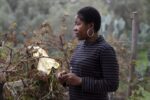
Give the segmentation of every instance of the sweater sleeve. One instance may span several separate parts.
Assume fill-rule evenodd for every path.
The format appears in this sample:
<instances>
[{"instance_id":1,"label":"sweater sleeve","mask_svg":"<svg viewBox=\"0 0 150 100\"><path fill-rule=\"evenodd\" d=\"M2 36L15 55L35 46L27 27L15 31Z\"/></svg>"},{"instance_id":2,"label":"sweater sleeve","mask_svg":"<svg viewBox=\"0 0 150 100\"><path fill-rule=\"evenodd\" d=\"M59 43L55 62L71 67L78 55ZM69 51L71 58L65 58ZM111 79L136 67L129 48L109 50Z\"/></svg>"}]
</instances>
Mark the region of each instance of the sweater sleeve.
<instances>
[{"instance_id":1,"label":"sweater sleeve","mask_svg":"<svg viewBox=\"0 0 150 100\"><path fill-rule=\"evenodd\" d=\"M111 46L110 48L106 48L105 51L104 49L100 55L100 59L101 65L102 70L103 78L99 80L95 80L94 78L90 77L82 77L82 90L85 92L96 93L111 92L116 91L118 87L119 83L119 68L114 49Z\"/></svg>"}]
</instances>

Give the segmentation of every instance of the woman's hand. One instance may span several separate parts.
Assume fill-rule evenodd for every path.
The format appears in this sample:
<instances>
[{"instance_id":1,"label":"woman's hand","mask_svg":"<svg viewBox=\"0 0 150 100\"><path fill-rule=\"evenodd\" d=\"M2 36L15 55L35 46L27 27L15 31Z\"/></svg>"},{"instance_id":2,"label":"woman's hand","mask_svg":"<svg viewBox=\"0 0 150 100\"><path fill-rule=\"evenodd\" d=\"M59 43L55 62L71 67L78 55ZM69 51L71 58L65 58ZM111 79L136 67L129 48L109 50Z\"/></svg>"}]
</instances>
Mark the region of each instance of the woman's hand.
<instances>
[{"instance_id":1,"label":"woman's hand","mask_svg":"<svg viewBox=\"0 0 150 100\"><path fill-rule=\"evenodd\" d=\"M57 75L57 78L62 85L66 84L65 81L64 77L63 76L68 73L65 71L61 71L63 72L59 72Z\"/></svg>"},{"instance_id":2,"label":"woman's hand","mask_svg":"<svg viewBox=\"0 0 150 100\"><path fill-rule=\"evenodd\" d=\"M77 86L81 85L82 81L82 79L73 73L69 73L62 75L62 79L65 81L67 85Z\"/></svg>"}]
</instances>

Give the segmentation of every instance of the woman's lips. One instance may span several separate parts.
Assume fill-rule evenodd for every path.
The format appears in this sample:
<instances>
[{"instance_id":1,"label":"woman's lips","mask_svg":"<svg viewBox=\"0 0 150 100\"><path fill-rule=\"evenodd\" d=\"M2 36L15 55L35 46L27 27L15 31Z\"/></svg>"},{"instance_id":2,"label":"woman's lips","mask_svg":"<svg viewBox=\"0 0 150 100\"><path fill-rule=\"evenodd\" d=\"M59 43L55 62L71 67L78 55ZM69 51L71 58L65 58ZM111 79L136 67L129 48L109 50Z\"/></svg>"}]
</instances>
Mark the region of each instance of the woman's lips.
<instances>
[{"instance_id":1,"label":"woman's lips","mask_svg":"<svg viewBox=\"0 0 150 100\"><path fill-rule=\"evenodd\" d=\"M76 36L77 38L78 32L74 32L74 36Z\"/></svg>"}]
</instances>

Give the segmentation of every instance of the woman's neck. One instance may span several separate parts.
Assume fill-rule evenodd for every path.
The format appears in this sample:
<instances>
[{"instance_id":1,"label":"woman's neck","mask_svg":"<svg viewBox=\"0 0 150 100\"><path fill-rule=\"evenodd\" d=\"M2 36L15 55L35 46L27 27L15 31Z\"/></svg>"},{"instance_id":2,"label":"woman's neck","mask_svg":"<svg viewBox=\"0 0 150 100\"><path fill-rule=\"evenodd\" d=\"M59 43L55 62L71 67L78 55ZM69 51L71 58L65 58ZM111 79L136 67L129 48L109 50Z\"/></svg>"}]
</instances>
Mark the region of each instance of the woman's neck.
<instances>
[{"instance_id":1,"label":"woman's neck","mask_svg":"<svg viewBox=\"0 0 150 100\"><path fill-rule=\"evenodd\" d=\"M98 37L98 35L96 33L94 36L89 38L85 40L87 43L92 43L96 41Z\"/></svg>"}]
</instances>

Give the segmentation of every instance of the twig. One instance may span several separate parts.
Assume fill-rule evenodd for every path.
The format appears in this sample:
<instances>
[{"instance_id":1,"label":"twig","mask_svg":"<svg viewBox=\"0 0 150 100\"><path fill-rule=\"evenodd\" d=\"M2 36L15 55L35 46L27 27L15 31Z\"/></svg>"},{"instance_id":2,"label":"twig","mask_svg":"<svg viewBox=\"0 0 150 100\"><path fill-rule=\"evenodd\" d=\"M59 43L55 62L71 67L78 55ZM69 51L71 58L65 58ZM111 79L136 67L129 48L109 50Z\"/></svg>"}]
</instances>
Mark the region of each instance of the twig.
<instances>
[{"instance_id":1,"label":"twig","mask_svg":"<svg viewBox=\"0 0 150 100\"><path fill-rule=\"evenodd\" d=\"M69 62L67 53L65 49L64 48L64 44L62 35L59 36L60 40L62 52L64 53L66 64L67 62L67 67L69 70Z\"/></svg>"},{"instance_id":2,"label":"twig","mask_svg":"<svg viewBox=\"0 0 150 100\"><path fill-rule=\"evenodd\" d=\"M12 62L12 57L13 59L12 55L13 57L12 51L13 53L13 49L7 46L4 46L10 50L9 56L10 58L8 66L6 66L6 71L8 69Z\"/></svg>"},{"instance_id":3,"label":"twig","mask_svg":"<svg viewBox=\"0 0 150 100\"><path fill-rule=\"evenodd\" d=\"M23 84L24 87L28 87L27 86L23 79L21 77L21 80Z\"/></svg>"}]
</instances>

